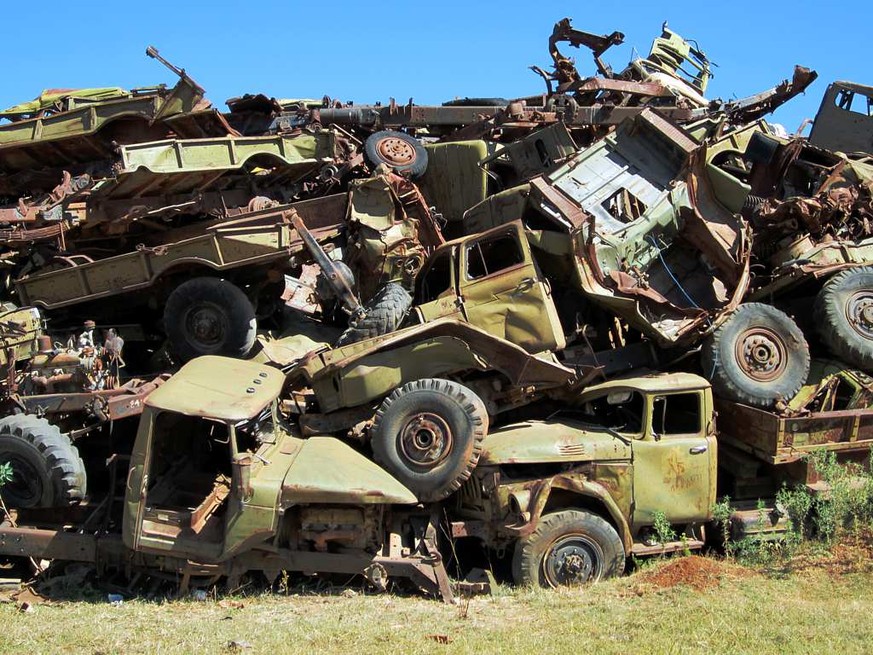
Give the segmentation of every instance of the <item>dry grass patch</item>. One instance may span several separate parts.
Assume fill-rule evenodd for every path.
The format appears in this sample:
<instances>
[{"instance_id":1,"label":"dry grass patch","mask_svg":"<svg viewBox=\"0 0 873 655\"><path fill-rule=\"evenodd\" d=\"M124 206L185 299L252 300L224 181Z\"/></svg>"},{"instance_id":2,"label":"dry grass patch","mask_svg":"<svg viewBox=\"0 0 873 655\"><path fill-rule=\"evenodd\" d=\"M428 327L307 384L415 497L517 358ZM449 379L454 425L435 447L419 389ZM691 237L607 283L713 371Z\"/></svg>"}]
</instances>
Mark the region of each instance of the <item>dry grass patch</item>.
<instances>
[{"instance_id":1,"label":"dry grass patch","mask_svg":"<svg viewBox=\"0 0 873 655\"><path fill-rule=\"evenodd\" d=\"M494 596L477 597L453 606L415 596L375 595L349 591L333 595L260 595L192 601L153 602L132 600L113 607L103 596L93 602L75 601L35 606L32 612L21 613L14 603L0 604L0 652L101 654L118 653L237 653L278 655L282 653L424 653L578 653L580 649L598 653L793 653L819 652L866 653L873 642L873 623L856 619L873 613L873 570L848 569L842 575L810 565L797 575L766 577L729 561L694 556L657 561L630 576L579 590L555 591L498 587Z\"/></svg>"}]
</instances>

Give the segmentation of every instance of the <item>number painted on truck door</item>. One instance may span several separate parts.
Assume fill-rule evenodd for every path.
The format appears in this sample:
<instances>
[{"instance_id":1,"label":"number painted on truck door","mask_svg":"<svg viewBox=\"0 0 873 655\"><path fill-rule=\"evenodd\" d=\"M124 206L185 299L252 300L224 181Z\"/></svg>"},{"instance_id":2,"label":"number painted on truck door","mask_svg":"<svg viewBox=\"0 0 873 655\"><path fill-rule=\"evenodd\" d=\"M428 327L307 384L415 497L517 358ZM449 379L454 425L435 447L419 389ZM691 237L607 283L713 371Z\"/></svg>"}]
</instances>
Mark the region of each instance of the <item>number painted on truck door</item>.
<instances>
[{"instance_id":1,"label":"number painted on truck door","mask_svg":"<svg viewBox=\"0 0 873 655\"><path fill-rule=\"evenodd\" d=\"M647 426L642 438L634 442L634 505L633 522L635 527L651 524L655 511L661 511L671 523L676 524L708 520L714 500L716 455L716 438L707 435L708 427L703 415L704 395L701 390L671 394L651 395L647 397Z\"/></svg>"}]
</instances>

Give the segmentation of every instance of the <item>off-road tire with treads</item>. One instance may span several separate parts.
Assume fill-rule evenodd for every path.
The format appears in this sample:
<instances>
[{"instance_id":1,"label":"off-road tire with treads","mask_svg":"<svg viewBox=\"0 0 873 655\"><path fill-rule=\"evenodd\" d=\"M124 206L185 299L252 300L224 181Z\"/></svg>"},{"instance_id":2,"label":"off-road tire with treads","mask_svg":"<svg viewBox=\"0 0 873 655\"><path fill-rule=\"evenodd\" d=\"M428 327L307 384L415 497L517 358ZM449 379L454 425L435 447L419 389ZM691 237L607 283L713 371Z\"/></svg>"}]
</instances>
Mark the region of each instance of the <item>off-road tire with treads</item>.
<instances>
[{"instance_id":1,"label":"off-road tire with treads","mask_svg":"<svg viewBox=\"0 0 873 655\"><path fill-rule=\"evenodd\" d=\"M364 153L367 160L373 166L384 164L388 165L395 173L406 176L414 180L423 176L427 169L428 161L428 154L422 144L414 137L406 133L389 130L382 130L369 136L364 143Z\"/></svg>"},{"instance_id":2,"label":"off-road tire with treads","mask_svg":"<svg viewBox=\"0 0 873 655\"><path fill-rule=\"evenodd\" d=\"M834 355L849 364L873 373L873 266L864 266L841 271L832 276L821 289L816 298L814 306L814 317L821 339Z\"/></svg>"},{"instance_id":3,"label":"off-road tire with treads","mask_svg":"<svg viewBox=\"0 0 873 655\"><path fill-rule=\"evenodd\" d=\"M0 462L12 464L12 480L0 489L4 501L9 508L63 507L83 500L87 492L87 477L85 467L76 447L60 429L43 418L25 414L14 414L0 419Z\"/></svg>"},{"instance_id":4,"label":"off-road tire with treads","mask_svg":"<svg viewBox=\"0 0 873 655\"><path fill-rule=\"evenodd\" d=\"M395 390L382 403L376 413L370 435L374 459L411 491L423 502L431 502L443 499L458 489L469 476L478 462L488 427L488 419L484 404L472 390L454 381L430 378L412 381Z\"/></svg>"},{"instance_id":5,"label":"off-road tire with treads","mask_svg":"<svg viewBox=\"0 0 873 655\"><path fill-rule=\"evenodd\" d=\"M809 348L801 330L788 315L772 306L760 303L744 303L702 343L701 360L704 375L710 379L716 394L726 399L758 407L769 407L780 400L788 402L806 382L810 366Z\"/></svg>"},{"instance_id":6,"label":"off-road tire with treads","mask_svg":"<svg viewBox=\"0 0 873 655\"><path fill-rule=\"evenodd\" d=\"M366 305L362 317L350 323L349 327L342 333L337 341L335 346L344 346L374 337L390 333L397 330L408 313L412 303L412 298L404 287L396 283L387 283Z\"/></svg>"},{"instance_id":7,"label":"off-road tire with treads","mask_svg":"<svg viewBox=\"0 0 873 655\"><path fill-rule=\"evenodd\" d=\"M181 284L173 290L166 302L164 313L164 324L172 349L183 362L202 355L222 355L230 357L243 358L248 355L255 343L257 327L255 309L243 291L227 280L208 277L196 277Z\"/></svg>"},{"instance_id":8,"label":"off-road tire with treads","mask_svg":"<svg viewBox=\"0 0 873 655\"><path fill-rule=\"evenodd\" d=\"M588 584L620 575L624 571L626 556L621 538L611 524L601 517L585 510L568 509L541 516L534 530L516 541L511 568L515 584L546 587L575 586Z\"/></svg>"}]
</instances>

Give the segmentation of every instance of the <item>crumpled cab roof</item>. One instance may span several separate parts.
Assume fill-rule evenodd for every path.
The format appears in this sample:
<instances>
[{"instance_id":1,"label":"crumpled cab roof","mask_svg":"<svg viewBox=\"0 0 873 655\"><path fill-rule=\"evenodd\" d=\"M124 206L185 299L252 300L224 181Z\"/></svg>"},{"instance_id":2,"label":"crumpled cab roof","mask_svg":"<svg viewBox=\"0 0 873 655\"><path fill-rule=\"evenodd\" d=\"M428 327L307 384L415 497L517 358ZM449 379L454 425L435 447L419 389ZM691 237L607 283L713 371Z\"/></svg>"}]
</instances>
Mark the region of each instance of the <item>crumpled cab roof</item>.
<instances>
[{"instance_id":1,"label":"crumpled cab roof","mask_svg":"<svg viewBox=\"0 0 873 655\"><path fill-rule=\"evenodd\" d=\"M279 395L285 380L284 374L277 369L248 361L216 356L201 356L187 363L165 383L148 397L145 404L150 407L192 416L206 417L233 423L255 417Z\"/></svg>"}]
</instances>

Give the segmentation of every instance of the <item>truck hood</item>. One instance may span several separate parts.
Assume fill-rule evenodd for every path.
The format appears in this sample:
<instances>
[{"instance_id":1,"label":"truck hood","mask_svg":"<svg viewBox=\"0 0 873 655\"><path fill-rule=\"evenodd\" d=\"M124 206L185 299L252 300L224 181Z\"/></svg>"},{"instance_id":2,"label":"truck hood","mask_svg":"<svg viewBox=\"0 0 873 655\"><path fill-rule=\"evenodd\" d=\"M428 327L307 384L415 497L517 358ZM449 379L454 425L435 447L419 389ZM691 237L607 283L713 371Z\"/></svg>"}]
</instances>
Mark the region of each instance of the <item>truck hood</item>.
<instances>
[{"instance_id":1,"label":"truck hood","mask_svg":"<svg viewBox=\"0 0 873 655\"><path fill-rule=\"evenodd\" d=\"M515 424L499 429L486 436L479 464L527 464L557 462L579 462L613 460L631 460L632 447L616 436L592 426L569 420L555 421L531 421Z\"/></svg>"}]
</instances>

